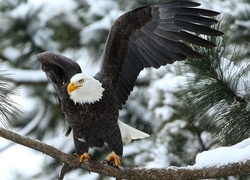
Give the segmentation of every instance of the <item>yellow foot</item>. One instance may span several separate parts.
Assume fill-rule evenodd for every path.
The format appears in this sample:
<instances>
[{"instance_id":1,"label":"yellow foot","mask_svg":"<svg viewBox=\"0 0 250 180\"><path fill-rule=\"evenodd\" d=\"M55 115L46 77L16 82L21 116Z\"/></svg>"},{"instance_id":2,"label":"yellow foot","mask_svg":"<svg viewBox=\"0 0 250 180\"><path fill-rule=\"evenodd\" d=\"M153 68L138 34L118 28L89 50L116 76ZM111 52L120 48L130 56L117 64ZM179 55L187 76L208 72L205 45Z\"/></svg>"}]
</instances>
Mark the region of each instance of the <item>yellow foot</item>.
<instances>
[{"instance_id":1,"label":"yellow foot","mask_svg":"<svg viewBox=\"0 0 250 180\"><path fill-rule=\"evenodd\" d=\"M112 152L107 158L108 163L113 165L117 167L118 167L120 163L120 159L119 156L116 155L115 152L112 151Z\"/></svg>"},{"instance_id":2,"label":"yellow foot","mask_svg":"<svg viewBox=\"0 0 250 180\"><path fill-rule=\"evenodd\" d=\"M73 156L78 157L79 157L79 161L81 164L84 160L85 159L91 160L90 159L90 157L88 153L84 153L81 155L76 154L78 153L74 153Z\"/></svg>"}]
</instances>

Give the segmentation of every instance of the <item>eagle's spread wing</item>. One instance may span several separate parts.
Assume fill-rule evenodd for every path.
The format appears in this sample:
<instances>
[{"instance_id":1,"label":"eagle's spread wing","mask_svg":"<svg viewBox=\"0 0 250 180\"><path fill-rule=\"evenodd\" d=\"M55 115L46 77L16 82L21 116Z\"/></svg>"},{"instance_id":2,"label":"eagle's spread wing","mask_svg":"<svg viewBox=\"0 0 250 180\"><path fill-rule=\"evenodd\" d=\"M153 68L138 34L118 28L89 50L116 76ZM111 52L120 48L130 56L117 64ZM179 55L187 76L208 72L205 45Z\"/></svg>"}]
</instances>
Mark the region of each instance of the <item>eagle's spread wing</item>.
<instances>
[{"instance_id":1,"label":"eagle's spread wing","mask_svg":"<svg viewBox=\"0 0 250 180\"><path fill-rule=\"evenodd\" d=\"M70 59L62 55L51 52L45 52L37 55L37 57L40 63L41 63L42 69L46 74L47 78L52 85L55 91L55 94L58 99L58 100L60 104L63 97L62 86L66 83L68 84L72 76L73 76L78 73L82 72L80 67L77 63ZM68 127L65 135L67 136L69 135L71 131L71 127Z\"/></svg>"},{"instance_id":2,"label":"eagle's spread wing","mask_svg":"<svg viewBox=\"0 0 250 180\"><path fill-rule=\"evenodd\" d=\"M213 36L219 36L223 34L222 32L207 27L217 23L217 21L209 17L218 15L219 13L205 9L193 8L200 5L199 3L189 2L173 2L161 5L145 6L140 7L128 12L117 19L112 26L106 44L105 50L103 56L103 63L100 72L95 76L99 79L108 78L111 80L118 99L120 109L126 101L135 84L136 79L140 72L145 67L151 67L158 68L161 66L175 61L184 60L188 57L195 58L201 58L203 56L185 44L189 43L204 47L212 47L216 46L212 43L195 35L195 33Z\"/></svg>"},{"instance_id":3,"label":"eagle's spread wing","mask_svg":"<svg viewBox=\"0 0 250 180\"><path fill-rule=\"evenodd\" d=\"M80 67L77 63L70 59L62 55L50 52L45 52L37 55L37 57L40 63L41 63L42 69L46 74L47 77L50 83L52 84L58 98L59 102L61 102L63 93L62 92L62 87L65 83L69 83L71 77L78 73L82 72Z\"/></svg>"}]
</instances>

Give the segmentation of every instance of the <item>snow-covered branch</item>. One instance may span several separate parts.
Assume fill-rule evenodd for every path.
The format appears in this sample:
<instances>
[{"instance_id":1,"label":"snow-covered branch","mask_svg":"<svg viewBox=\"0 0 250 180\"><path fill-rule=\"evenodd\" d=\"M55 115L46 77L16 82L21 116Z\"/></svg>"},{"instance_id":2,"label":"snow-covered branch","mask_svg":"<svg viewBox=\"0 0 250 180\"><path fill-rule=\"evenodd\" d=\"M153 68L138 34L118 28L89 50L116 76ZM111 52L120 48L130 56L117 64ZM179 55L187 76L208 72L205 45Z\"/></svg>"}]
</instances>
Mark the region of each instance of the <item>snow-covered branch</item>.
<instances>
[{"instance_id":1,"label":"snow-covered branch","mask_svg":"<svg viewBox=\"0 0 250 180\"><path fill-rule=\"evenodd\" d=\"M8 68L8 72L9 74L5 78L13 82L17 83L21 83L34 84L47 83L47 79L45 74L40 70L28 70L14 69Z\"/></svg>"},{"instance_id":2,"label":"snow-covered branch","mask_svg":"<svg viewBox=\"0 0 250 180\"><path fill-rule=\"evenodd\" d=\"M14 132L7 130L3 128L0 128L0 136L4 138L33 149L39 151L52 157L67 165L67 168L80 168L85 169L91 172L95 172L104 175L118 178L119 179L162 179L164 176L164 179L196 179L215 178L231 176L236 175L241 175L250 174L250 160L243 162L239 163L235 163L222 166L206 167L202 168L186 167L181 167L157 168L148 169L144 168L129 168L121 167L120 169L105 165L99 162L90 161L86 161L80 165L78 158L71 155L65 153L53 147L42 142L28 137L22 136ZM59 178L62 179L62 177Z\"/></svg>"}]
</instances>

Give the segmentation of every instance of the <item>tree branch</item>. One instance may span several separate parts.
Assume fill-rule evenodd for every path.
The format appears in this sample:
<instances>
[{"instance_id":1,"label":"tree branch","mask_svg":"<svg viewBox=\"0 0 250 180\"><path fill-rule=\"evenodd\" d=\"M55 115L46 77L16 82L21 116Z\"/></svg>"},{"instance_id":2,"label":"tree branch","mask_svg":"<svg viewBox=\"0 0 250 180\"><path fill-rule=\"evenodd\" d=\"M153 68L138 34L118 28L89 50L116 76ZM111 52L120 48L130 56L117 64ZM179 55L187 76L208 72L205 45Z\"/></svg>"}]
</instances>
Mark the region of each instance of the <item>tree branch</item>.
<instances>
[{"instance_id":1,"label":"tree branch","mask_svg":"<svg viewBox=\"0 0 250 180\"><path fill-rule=\"evenodd\" d=\"M42 143L43 142L28 137L22 136L14 132L1 128L0 129L0 136L4 138L33 149L39 151L52 157L56 159L65 164L66 169L71 168L80 168L85 169L89 171L94 172L108 176L116 177L118 179L160 179L164 176L164 179L197 179L214 178L225 177L229 176L250 174L250 160L240 163L228 164L228 165L213 167L202 168L182 167L157 168L150 169L142 168L125 168L121 167L120 169L105 165L99 162L95 162L90 160L86 161L81 164L79 163L79 159L71 155L65 153L49 145Z\"/></svg>"},{"instance_id":2,"label":"tree branch","mask_svg":"<svg viewBox=\"0 0 250 180\"><path fill-rule=\"evenodd\" d=\"M72 169L73 168L70 168L68 164L63 163L63 165L59 175L58 180L63 180L65 175L68 171Z\"/></svg>"}]
</instances>

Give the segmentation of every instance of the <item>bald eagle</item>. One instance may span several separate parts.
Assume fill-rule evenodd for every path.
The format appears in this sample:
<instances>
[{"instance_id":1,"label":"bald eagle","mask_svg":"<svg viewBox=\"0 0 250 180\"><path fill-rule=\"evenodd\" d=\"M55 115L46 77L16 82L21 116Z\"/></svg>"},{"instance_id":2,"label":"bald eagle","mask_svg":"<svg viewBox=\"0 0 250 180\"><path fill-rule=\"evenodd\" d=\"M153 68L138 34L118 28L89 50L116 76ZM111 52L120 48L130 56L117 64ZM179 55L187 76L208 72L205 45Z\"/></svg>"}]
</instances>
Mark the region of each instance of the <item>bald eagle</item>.
<instances>
[{"instance_id":1,"label":"bald eagle","mask_svg":"<svg viewBox=\"0 0 250 180\"><path fill-rule=\"evenodd\" d=\"M73 131L73 135L76 151L75 155L80 157L80 163L86 158L90 158L88 151L90 147L101 147L106 143L109 147L111 154L106 158L107 162L115 166L119 166L123 151L122 138L125 142L134 139L148 137L149 135L131 127L118 120L119 115L119 111L125 103L135 84L138 74L145 68L151 67L158 68L167 64L171 64L176 61L180 61L184 60L188 57L198 59L203 57L202 55L191 48L188 44L211 48L216 45L211 42L197 35L200 34L210 36L221 36L223 33L210 27L218 22L212 18L220 13L214 11L197 8L195 8L201 4L197 3L184 1L186 2L172 2L159 5L147 6L143 6L132 10L122 15L113 23L108 36L102 58L102 64L98 73L93 77L82 72L78 64L65 56L51 52L40 53L37 57L41 64L43 70L46 74L49 81L53 86L61 104L61 109L65 117Z\"/></svg>"}]
</instances>

